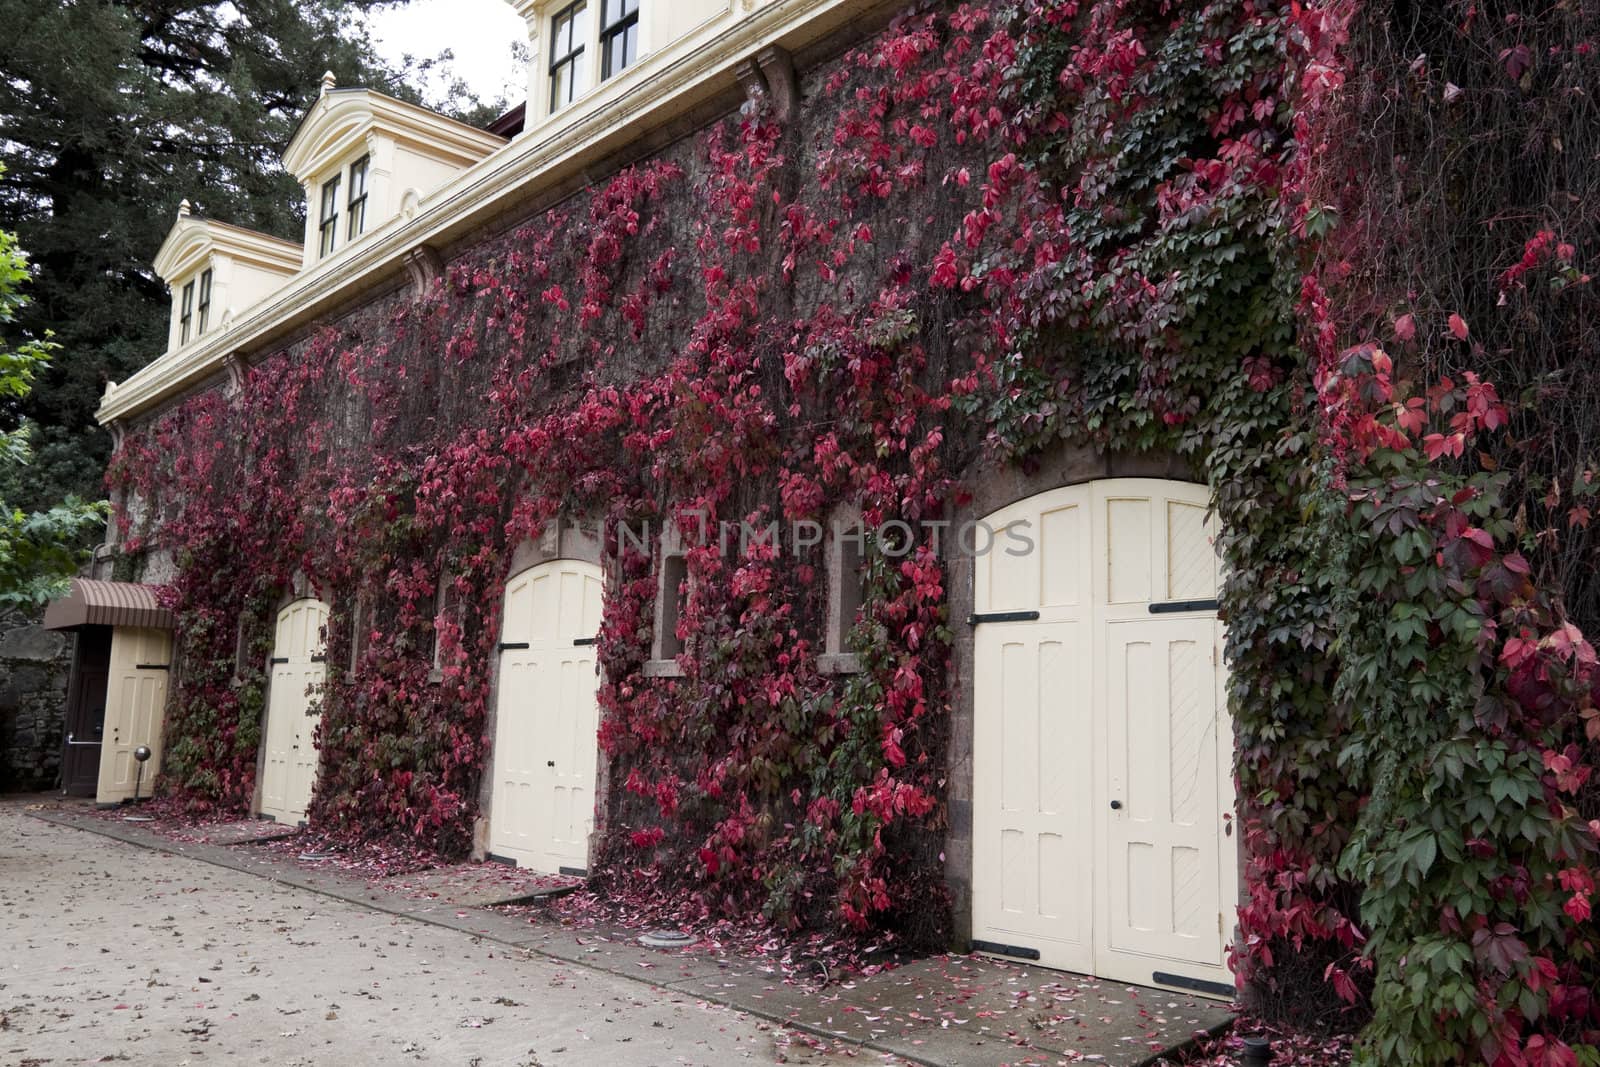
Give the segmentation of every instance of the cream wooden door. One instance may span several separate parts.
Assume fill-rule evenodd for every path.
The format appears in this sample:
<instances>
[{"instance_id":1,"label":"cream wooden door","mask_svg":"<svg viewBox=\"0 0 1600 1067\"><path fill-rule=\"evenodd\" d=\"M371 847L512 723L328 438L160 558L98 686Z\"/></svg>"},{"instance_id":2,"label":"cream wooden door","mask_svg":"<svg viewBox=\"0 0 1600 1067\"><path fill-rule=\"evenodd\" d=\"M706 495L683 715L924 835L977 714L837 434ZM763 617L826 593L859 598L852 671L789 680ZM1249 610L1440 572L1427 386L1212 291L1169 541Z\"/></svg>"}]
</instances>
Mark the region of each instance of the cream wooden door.
<instances>
[{"instance_id":1,"label":"cream wooden door","mask_svg":"<svg viewBox=\"0 0 1600 1067\"><path fill-rule=\"evenodd\" d=\"M292 826L305 821L316 778L318 755L313 736L320 717L321 690L326 680L323 633L329 614L329 606L315 599L299 599L278 613L272 654L268 710L264 733L265 756L261 787L260 813Z\"/></svg>"},{"instance_id":2,"label":"cream wooden door","mask_svg":"<svg viewBox=\"0 0 1600 1067\"><path fill-rule=\"evenodd\" d=\"M1135 975L1160 959L1159 973L1232 986L1225 969L1224 934L1231 930L1232 910L1222 899L1236 859L1220 813L1231 811L1230 771L1218 741L1220 693L1215 666L1220 626L1214 619L1189 618L1113 622L1106 630L1108 794L1123 806L1108 810L1107 841L1110 859L1103 869L1105 945L1097 947L1097 968Z\"/></svg>"},{"instance_id":3,"label":"cream wooden door","mask_svg":"<svg viewBox=\"0 0 1600 1067\"><path fill-rule=\"evenodd\" d=\"M525 571L509 580L505 593L496 710L489 852L547 874L588 870L588 839L593 827L598 721L596 657L593 643L601 622L603 580L599 567L575 560L555 560Z\"/></svg>"},{"instance_id":4,"label":"cream wooden door","mask_svg":"<svg viewBox=\"0 0 1600 1067\"><path fill-rule=\"evenodd\" d=\"M1030 510L1014 507L988 519L998 534L988 553L976 559L979 613L1038 617L980 624L975 633L976 723L974 793L974 938L1008 948L1036 951L1053 966L1090 973L1094 967L1092 855L1094 824L1083 816L1092 802L1093 755L1087 742L1093 715L1090 656L1093 618L1089 561L1090 507L1078 494L1066 494Z\"/></svg>"},{"instance_id":5,"label":"cream wooden door","mask_svg":"<svg viewBox=\"0 0 1600 1067\"><path fill-rule=\"evenodd\" d=\"M112 630L107 696L96 803L109 804L132 798L137 782L141 796L150 796L154 778L161 765L162 735L171 653L171 636L167 630L117 627ZM133 751L141 745L151 748L152 756L145 764L141 781Z\"/></svg>"},{"instance_id":6,"label":"cream wooden door","mask_svg":"<svg viewBox=\"0 0 1600 1067\"><path fill-rule=\"evenodd\" d=\"M1222 696L1221 629L1214 611L1219 569L1206 524L1204 487L1154 480L1113 480L1056 490L1012 505L985 520L999 533L990 552L976 560L973 937L980 947L1121 981L1232 988L1222 952L1233 925L1236 878L1232 817L1231 730Z\"/></svg>"}]
</instances>

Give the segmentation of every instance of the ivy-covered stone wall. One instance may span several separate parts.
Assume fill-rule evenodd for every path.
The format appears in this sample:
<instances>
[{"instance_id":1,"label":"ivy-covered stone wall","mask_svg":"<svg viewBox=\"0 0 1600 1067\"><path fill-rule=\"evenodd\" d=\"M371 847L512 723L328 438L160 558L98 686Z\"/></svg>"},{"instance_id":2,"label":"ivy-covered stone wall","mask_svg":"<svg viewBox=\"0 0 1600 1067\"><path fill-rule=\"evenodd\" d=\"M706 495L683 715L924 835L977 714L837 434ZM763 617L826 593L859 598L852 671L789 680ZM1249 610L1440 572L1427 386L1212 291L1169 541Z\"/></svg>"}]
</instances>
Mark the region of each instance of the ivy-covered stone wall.
<instances>
[{"instance_id":1,"label":"ivy-covered stone wall","mask_svg":"<svg viewBox=\"0 0 1600 1067\"><path fill-rule=\"evenodd\" d=\"M919 5L847 55L810 66L793 115L760 100L509 230L448 249L445 275L423 295L383 293L278 352L257 353L237 390L217 382L131 429L110 470L130 552L153 546L173 562L184 680L169 718L167 780L198 804L242 808L254 790L268 627L280 594L300 575L334 604L326 698L314 819L350 834L402 834L450 853L468 848L481 783L501 591L514 549L561 522L597 524L610 575L599 649L607 793L596 868L605 884L791 927L896 928L933 943L949 931L944 846L961 840L965 796L951 782L949 742L965 714L951 621L962 573L927 540L903 557L868 551L865 607L849 639L863 670L843 677L820 671L821 557L688 545L681 677L651 675L656 563L617 524L825 521L836 503L858 504L869 526L947 518L975 505L985 471L1031 476L1077 456L1126 457L1208 482L1219 520L1246 892L1234 967L1263 1011L1367 1028L1368 1063L1597 1063L1596 950L1591 915L1600 814L1591 775L1597 726L1588 544L1589 449L1579 416L1551 417L1592 349L1588 177L1563 146L1585 143L1594 15L1582 5L1514 6L1132 0L1013 3ZM1524 171L1523 130L1537 131L1544 164Z\"/></svg>"}]
</instances>

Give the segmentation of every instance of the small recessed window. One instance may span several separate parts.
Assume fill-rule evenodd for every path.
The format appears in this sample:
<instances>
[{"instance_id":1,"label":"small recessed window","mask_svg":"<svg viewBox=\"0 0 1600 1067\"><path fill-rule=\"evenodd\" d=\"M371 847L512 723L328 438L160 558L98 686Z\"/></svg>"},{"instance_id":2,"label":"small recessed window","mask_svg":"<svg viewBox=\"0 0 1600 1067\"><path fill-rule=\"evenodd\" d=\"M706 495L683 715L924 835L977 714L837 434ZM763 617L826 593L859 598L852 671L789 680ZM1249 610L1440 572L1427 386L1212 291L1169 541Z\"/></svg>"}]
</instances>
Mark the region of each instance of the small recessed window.
<instances>
[{"instance_id":1,"label":"small recessed window","mask_svg":"<svg viewBox=\"0 0 1600 1067\"><path fill-rule=\"evenodd\" d=\"M363 156L349 167L349 191L347 209L347 240L353 240L364 232L367 198L367 188L370 157Z\"/></svg>"},{"instance_id":2,"label":"small recessed window","mask_svg":"<svg viewBox=\"0 0 1600 1067\"><path fill-rule=\"evenodd\" d=\"M364 592L357 595L351 604L350 623L350 652L348 670L348 675L353 677L357 672L361 658L365 650L368 623L369 605L367 594Z\"/></svg>"},{"instance_id":3,"label":"small recessed window","mask_svg":"<svg viewBox=\"0 0 1600 1067\"><path fill-rule=\"evenodd\" d=\"M324 257L332 253L336 249L337 236L340 178L336 176L322 185L321 196L321 207L319 219L319 256Z\"/></svg>"},{"instance_id":4,"label":"small recessed window","mask_svg":"<svg viewBox=\"0 0 1600 1067\"><path fill-rule=\"evenodd\" d=\"M191 340L193 320L193 311L195 292L195 283L191 280L183 287L180 305L180 344L186 344Z\"/></svg>"},{"instance_id":5,"label":"small recessed window","mask_svg":"<svg viewBox=\"0 0 1600 1067\"><path fill-rule=\"evenodd\" d=\"M202 335L207 331L211 304L212 282L213 277L212 270L208 268L200 274L197 310L197 334Z\"/></svg>"},{"instance_id":6,"label":"small recessed window","mask_svg":"<svg viewBox=\"0 0 1600 1067\"><path fill-rule=\"evenodd\" d=\"M436 592L433 638L432 670L436 675L443 671L443 644L440 631L447 625L455 625L459 623L458 600L451 575L447 572L442 574Z\"/></svg>"},{"instance_id":7,"label":"small recessed window","mask_svg":"<svg viewBox=\"0 0 1600 1067\"><path fill-rule=\"evenodd\" d=\"M862 545L863 529L858 525L853 528L843 532L840 538L838 560L838 626L837 645L839 651L844 651L847 637L855 625L857 615L865 600Z\"/></svg>"},{"instance_id":8,"label":"small recessed window","mask_svg":"<svg viewBox=\"0 0 1600 1067\"><path fill-rule=\"evenodd\" d=\"M684 650L683 642L676 633L683 611L688 575L685 557L680 554L670 554L663 558L660 594L663 599L659 616L658 650L656 658L662 660L673 659Z\"/></svg>"},{"instance_id":9,"label":"small recessed window","mask_svg":"<svg viewBox=\"0 0 1600 1067\"><path fill-rule=\"evenodd\" d=\"M247 624L246 616L241 615L236 622L236 645L233 675L236 679L241 678L250 670L253 665L250 649L251 645L249 638L250 634Z\"/></svg>"},{"instance_id":10,"label":"small recessed window","mask_svg":"<svg viewBox=\"0 0 1600 1067\"><path fill-rule=\"evenodd\" d=\"M554 14L551 21L550 80L550 111L554 113L572 102L582 91L585 74L585 45L589 35L588 6L587 0L579 0Z\"/></svg>"},{"instance_id":11,"label":"small recessed window","mask_svg":"<svg viewBox=\"0 0 1600 1067\"><path fill-rule=\"evenodd\" d=\"M849 673L859 669L857 658L849 647L849 639L866 599L866 576L864 564L865 534L859 510L846 504L838 509L830 525L826 556L828 580L823 654L818 667L825 673Z\"/></svg>"},{"instance_id":12,"label":"small recessed window","mask_svg":"<svg viewBox=\"0 0 1600 1067\"><path fill-rule=\"evenodd\" d=\"M634 63L637 59L639 38L639 0L602 0L602 17L600 38L602 57L602 80L609 79Z\"/></svg>"}]
</instances>

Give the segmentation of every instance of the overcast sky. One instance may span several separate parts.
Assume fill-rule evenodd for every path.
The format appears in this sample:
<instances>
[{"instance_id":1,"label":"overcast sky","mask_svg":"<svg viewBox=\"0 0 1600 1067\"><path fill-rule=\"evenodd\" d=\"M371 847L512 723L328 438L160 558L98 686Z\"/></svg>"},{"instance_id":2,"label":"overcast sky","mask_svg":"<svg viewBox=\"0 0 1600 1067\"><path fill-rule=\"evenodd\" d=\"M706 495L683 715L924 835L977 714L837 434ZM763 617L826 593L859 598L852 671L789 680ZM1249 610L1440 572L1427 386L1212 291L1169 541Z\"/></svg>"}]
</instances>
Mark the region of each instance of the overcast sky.
<instances>
[{"instance_id":1,"label":"overcast sky","mask_svg":"<svg viewBox=\"0 0 1600 1067\"><path fill-rule=\"evenodd\" d=\"M522 101L526 94L526 70L512 57L512 43L526 41L526 25L506 0L411 0L404 4L371 13L369 25L374 45L381 55L397 61L406 52L423 59L448 48L454 51L454 70L484 102L503 97L510 106ZM440 78L422 88L431 102L439 102L443 87Z\"/></svg>"}]
</instances>

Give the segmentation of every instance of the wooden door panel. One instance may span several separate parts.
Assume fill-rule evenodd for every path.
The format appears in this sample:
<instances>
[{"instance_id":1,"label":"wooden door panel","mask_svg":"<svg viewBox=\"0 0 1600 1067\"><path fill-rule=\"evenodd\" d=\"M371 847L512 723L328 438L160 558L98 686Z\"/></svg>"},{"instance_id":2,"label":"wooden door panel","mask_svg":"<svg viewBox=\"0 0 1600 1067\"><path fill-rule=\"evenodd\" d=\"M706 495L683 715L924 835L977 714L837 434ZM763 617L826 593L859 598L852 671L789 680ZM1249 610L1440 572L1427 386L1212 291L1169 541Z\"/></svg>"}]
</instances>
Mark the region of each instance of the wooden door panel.
<instances>
[{"instance_id":1,"label":"wooden door panel","mask_svg":"<svg viewBox=\"0 0 1600 1067\"><path fill-rule=\"evenodd\" d=\"M330 610L326 603L304 598L281 609L276 620L267 720L263 731L265 752L261 786L261 812L291 826L304 820L315 788L319 756L314 733L321 716L311 713L319 706L328 668L323 655L324 633Z\"/></svg>"},{"instance_id":2,"label":"wooden door panel","mask_svg":"<svg viewBox=\"0 0 1600 1067\"><path fill-rule=\"evenodd\" d=\"M1108 949L1209 966L1222 964L1220 856L1216 724L1212 619L1196 618L1112 624L1108 640L1108 762L1112 797L1123 803L1120 810L1108 810Z\"/></svg>"},{"instance_id":3,"label":"wooden door panel","mask_svg":"<svg viewBox=\"0 0 1600 1067\"><path fill-rule=\"evenodd\" d=\"M592 830L597 750L598 688L592 639L600 622L602 585L599 568L579 561L559 560L537 566L507 581L503 616L502 649L496 703L493 788L491 793L490 852L542 871L588 867L588 836Z\"/></svg>"},{"instance_id":4,"label":"wooden door panel","mask_svg":"<svg viewBox=\"0 0 1600 1067\"><path fill-rule=\"evenodd\" d=\"M105 714L96 798L98 803L113 803L131 798L137 785L142 796L148 796L161 764L162 730L170 654L170 635L167 631L116 627L112 631ZM141 773L133 751L143 745L152 751Z\"/></svg>"}]
</instances>

